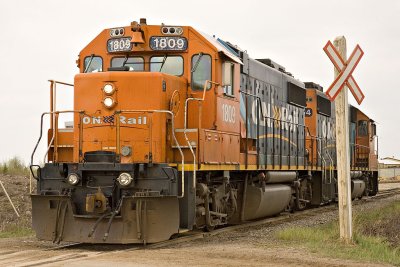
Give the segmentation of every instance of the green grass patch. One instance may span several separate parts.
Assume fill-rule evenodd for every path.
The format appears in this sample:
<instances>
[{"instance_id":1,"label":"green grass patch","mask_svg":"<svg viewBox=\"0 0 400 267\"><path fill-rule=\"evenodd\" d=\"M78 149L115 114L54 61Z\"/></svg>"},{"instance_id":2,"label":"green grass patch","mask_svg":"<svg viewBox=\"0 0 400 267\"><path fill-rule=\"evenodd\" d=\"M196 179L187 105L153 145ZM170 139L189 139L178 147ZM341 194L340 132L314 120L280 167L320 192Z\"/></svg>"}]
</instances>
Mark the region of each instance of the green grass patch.
<instances>
[{"instance_id":1,"label":"green grass patch","mask_svg":"<svg viewBox=\"0 0 400 267\"><path fill-rule=\"evenodd\" d=\"M0 173L4 174L17 175L25 175L25 176L29 175L29 169L27 165L19 158L18 157L14 157L2 163L0 163Z\"/></svg>"},{"instance_id":2,"label":"green grass patch","mask_svg":"<svg viewBox=\"0 0 400 267\"><path fill-rule=\"evenodd\" d=\"M30 236L34 235L35 232L31 229L33 228L22 226L13 226L15 227L10 227L7 229L2 230L4 231L0 231L0 238L8 238L23 237Z\"/></svg>"},{"instance_id":3,"label":"green grass patch","mask_svg":"<svg viewBox=\"0 0 400 267\"><path fill-rule=\"evenodd\" d=\"M283 230L277 233L278 238L288 244L293 245L293 244L307 248L314 252L333 258L338 258L372 262L387 263L400 266L400 237L395 238L399 234L400 220L400 202L394 202L381 209L355 214L353 217L353 244L346 244L340 241L339 228L339 223L336 221L320 226L310 227L296 227Z\"/></svg>"}]
</instances>

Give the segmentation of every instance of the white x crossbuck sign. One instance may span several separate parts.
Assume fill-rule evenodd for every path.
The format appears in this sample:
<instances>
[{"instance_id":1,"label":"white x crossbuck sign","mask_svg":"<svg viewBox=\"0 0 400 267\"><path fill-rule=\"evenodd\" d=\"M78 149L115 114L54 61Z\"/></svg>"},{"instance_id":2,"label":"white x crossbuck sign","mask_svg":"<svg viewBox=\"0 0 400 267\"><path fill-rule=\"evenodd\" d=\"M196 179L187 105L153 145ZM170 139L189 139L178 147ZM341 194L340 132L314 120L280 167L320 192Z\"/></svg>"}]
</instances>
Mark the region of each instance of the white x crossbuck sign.
<instances>
[{"instance_id":1,"label":"white x crossbuck sign","mask_svg":"<svg viewBox=\"0 0 400 267\"><path fill-rule=\"evenodd\" d=\"M358 44L346 63L337 50L329 40L324 48L324 50L334 65L336 69L340 71L339 75L336 78L326 92L326 94L332 102L346 84L350 90L358 103L360 105L364 98L365 97L352 75L354 70L361 59L364 53Z\"/></svg>"}]
</instances>

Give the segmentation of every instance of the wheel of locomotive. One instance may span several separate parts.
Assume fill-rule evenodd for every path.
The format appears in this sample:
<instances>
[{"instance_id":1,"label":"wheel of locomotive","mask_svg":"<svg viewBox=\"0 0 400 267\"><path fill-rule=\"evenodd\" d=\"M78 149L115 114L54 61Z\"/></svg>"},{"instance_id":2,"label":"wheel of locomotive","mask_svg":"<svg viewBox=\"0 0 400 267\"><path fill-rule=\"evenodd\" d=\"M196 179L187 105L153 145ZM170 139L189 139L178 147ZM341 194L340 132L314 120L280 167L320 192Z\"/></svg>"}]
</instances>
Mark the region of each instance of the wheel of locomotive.
<instances>
[{"instance_id":1,"label":"wheel of locomotive","mask_svg":"<svg viewBox=\"0 0 400 267\"><path fill-rule=\"evenodd\" d=\"M211 226L207 225L205 228L205 229L207 232L211 232L215 230L216 227L215 226Z\"/></svg>"},{"instance_id":2,"label":"wheel of locomotive","mask_svg":"<svg viewBox=\"0 0 400 267\"><path fill-rule=\"evenodd\" d=\"M300 201L295 201L295 211L300 211L305 210L308 206L306 202L299 200Z\"/></svg>"},{"instance_id":3,"label":"wheel of locomotive","mask_svg":"<svg viewBox=\"0 0 400 267\"><path fill-rule=\"evenodd\" d=\"M311 193L311 184L307 182L309 181L306 179L301 179L303 180L299 180L298 187L298 193L296 193L294 204L294 210L297 211L301 211L307 208L308 206L308 201L305 200L310 199Z\"/></svg>"}]
</instances>

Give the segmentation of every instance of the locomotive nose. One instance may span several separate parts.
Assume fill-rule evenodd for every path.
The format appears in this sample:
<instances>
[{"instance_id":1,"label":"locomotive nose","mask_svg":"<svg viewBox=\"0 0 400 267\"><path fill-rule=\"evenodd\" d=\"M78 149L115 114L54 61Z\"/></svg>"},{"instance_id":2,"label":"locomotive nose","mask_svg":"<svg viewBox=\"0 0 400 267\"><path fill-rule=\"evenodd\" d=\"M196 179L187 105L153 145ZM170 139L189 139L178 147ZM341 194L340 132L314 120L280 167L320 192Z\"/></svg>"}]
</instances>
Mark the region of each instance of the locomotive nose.
<instances>
[{"instance_id":1,"label":"locomotive nose","mask_svg":"<svg viewBox=\"0 0 400 267\"><path fill-rule=\"evenodd\" d=\"M76 147L81 147L81 151L74 150L74 157L77 161L83 154L90 162L92 157L114 157L110 155L100 154L96 155L84 154L93 151L104 151L114 153L115 157L110 162L131 163L148 163L165 162L166 156L160 148L165 147L166 139L164 134L165 126L171 118L169 114L154 111L171 111L178 117L184 110L181 106L184 102L185 90L187 86L187 79L158 72L144 72L112 71L110 72L78 74L75 78L75 109L85 111L81 119L79 114L75 114L74 138L81 141L81 145L76 141Z\"/></svg>"}]
</instances>

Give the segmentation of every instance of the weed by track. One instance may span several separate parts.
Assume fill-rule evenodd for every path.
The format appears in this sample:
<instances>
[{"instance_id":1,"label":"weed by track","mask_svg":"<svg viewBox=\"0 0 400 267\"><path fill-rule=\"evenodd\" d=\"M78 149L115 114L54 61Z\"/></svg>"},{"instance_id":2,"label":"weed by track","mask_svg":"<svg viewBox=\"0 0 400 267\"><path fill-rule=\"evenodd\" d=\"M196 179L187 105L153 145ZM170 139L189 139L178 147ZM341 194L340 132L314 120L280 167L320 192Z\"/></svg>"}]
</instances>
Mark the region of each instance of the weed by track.
<instances>
[{"instance_id":1,"label":"weed by track","mask_svg":"<svg viewBox=\"0 0 400 267\"><path fill-rule=\"evenodd\" d=\"M383 263L387 263L400 266L400 201L396 201L387 204L375 210L364 211L355 213L353 217L353 244L346 244L340 241L339 224L337 220L320 226L310 227L294 227L282 230L277 233L277 237L284 242L293 245L303 246L314 252L319 253L325 256L336 258L350 259L360 261Z\"/></svg>"}]
</instances>

